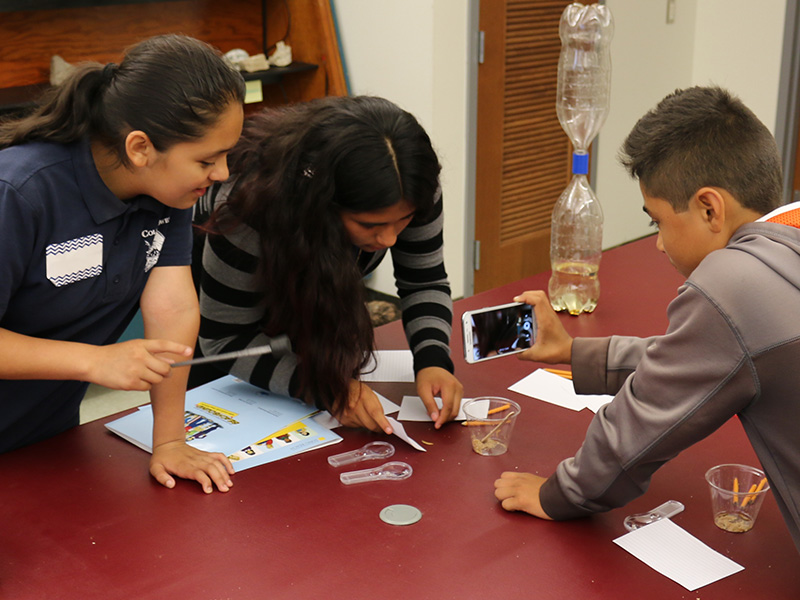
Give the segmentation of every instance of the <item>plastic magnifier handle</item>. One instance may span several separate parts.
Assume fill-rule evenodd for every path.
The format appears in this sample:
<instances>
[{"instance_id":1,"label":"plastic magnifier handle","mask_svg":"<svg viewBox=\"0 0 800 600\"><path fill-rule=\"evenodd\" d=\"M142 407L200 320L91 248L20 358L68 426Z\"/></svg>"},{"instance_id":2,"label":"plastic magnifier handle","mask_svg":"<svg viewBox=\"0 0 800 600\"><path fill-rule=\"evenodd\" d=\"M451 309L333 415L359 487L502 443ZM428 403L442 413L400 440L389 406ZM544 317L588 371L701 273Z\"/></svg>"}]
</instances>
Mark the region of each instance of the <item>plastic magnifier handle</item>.
<instances>
[{"instance_id":1,"label":"plastic magnifier handle","mask_svg":"<svg viewBox=\"0 0 800 600\"><path fill-rule=\"evenodd\" d=\"M328 461L330 465L337 467L357 462L369 460L385 459L390 457L394 454L395 450L394 446L388 442L378 441L367 443L363 448L335 455L329 456Z\"/></svg>"},{"instance_id":2,"label":"plastic magnifier handle","mask_svg":"<svg viewBox=\"0 0 800 600\"><path fill-rule=\"evenodd\" d=\"M348 485L358 483L363 483L371 481L386 480L400 480L405 479L411 476L413 472L412 467L406 463L394 461L374 468L355 471L340 474L340 481L344 484Z\"/></svg>"},{"instance_id":3,"label":"plastic magnifier handle","mask_svg":"<svg viewBox=\"0 0 800 600\"><path fill-rule=\"evenodd\" d=\"M678 514L684 510L684 505L680 502L674 500L670 500L648 512L627 516L624 521L624 526L629 532L639 528L665 518L669 518Z\"/></svg>"}]
</instances>

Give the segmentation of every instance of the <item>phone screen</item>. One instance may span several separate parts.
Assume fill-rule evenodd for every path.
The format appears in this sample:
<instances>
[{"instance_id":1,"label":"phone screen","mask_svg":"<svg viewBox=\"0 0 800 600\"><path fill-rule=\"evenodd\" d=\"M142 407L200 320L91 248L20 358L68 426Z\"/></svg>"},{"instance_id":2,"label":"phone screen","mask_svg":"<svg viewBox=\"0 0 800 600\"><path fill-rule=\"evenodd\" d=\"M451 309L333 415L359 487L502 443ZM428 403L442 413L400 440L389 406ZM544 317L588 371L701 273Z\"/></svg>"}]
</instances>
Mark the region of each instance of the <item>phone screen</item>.
<instances>
[{"instance_id":1,"label":"phone screen","mask_svg":"<svg viewBox=\"0 0 800 600\"><path fill-rule=\"evenodd\" d=\"M465 334L465 341L470 342L471 348L465 347L465 357L470 362L482 360L524 350L532 345L535 335L535 323L531 306L526 304L512 304L464 313L463 326L471 328L471 337Z\"/></svg>"}]
</instances>

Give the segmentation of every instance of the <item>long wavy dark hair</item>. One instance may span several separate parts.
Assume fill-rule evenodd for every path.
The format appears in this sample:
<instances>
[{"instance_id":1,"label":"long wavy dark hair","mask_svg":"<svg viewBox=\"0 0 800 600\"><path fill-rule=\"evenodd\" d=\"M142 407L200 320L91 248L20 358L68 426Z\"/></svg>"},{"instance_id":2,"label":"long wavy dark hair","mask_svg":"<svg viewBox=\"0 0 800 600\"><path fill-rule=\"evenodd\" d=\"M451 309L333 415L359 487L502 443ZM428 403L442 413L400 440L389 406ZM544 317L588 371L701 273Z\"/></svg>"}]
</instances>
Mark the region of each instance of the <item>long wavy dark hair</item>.
<instances>
[{"instance_id":1,"label":"long wavy dark hair","mask_svg":"<svg viewBox=\"0 0 800 600\"><path fill-rule=\"evenodd\" d=\"M243 103L245 85L242 76L212 46L188 36L170 34L152 37L131 47L120 64L85 63L80 65L60 84L43 95L31 115L0 124L0 149L30 141L43 140L61 143L71 143L87 135L112 151L121 165L129 166L125 143L126 135L133 130L145 131L157 151L163 152L176 143L202 137L232 102Z\"/></svg>"},{"instance_id":2,"label":"long wavy dark hair","mask_svg":"<svg viewBox=\"0 0 800 600\"><path fill-rule=\"evenodd\" d=\"M432 207L438 190L440 166L427 134L413 116L385 99L364 96L356 97L329 97L261 112L247 119L240 141L229 156L230 171L237 176L236 188L211 219L212 229L246 223L260 234L262 253L259 275L262 279L266 315L263 327L265 334L288 333L298 357L301 395L338 414L347 406L350 379L358 379L373 349L373 334L355 249L342 224L341 212L368 212L384 209L405 200L415 208L415 220L424 219Z\"/></svg>"}]
</instances>

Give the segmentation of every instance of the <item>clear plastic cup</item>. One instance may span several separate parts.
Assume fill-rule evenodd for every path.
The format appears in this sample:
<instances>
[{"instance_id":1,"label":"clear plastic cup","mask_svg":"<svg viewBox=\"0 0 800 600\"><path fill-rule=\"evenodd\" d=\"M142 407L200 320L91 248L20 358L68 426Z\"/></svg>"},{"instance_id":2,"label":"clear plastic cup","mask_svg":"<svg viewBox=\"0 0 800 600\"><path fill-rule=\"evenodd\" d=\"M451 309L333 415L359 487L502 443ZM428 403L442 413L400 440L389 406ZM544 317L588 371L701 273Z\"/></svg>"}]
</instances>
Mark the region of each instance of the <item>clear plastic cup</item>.
<instances>
[{"instance_id":1,"label":"clear plastic cup","mask_svg":"<svg viewBox=\"0 0 800 600\"><path fill-rule=\"evenodd\" d=\"M714 522L719 528L729 532L738 533L743 533L750 530L754 525L764 499L770 487L762 470L749 466L736 464L723 464L711 468L705 474L710 490Z\"/></svg>"},{"instance_id":2,"label":"clear plastic cup","mask_svg":"<svg viewBox=\"0 0 800 600\"><path fill-rule=\"evenodd\" d=\"M508 449L515 421L520 412L520 406L516 402L500 397L479 397L468 401L462 407L466 417L463 423L470 429L470 440L473 450L477 453L484 456L496 456L505 453Z\"/></svg>"}]
</instances>

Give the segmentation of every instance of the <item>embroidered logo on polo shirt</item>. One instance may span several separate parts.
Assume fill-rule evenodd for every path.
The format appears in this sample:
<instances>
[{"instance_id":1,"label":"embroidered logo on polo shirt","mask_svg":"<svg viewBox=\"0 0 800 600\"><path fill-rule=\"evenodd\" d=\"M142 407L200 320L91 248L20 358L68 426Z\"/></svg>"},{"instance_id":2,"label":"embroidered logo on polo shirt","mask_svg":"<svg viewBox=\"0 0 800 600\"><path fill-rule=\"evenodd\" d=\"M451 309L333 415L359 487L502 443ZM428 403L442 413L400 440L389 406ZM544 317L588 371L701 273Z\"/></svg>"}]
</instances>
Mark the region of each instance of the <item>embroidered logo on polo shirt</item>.
<instances>
[{"instance_id":1,"label":"embroidered logo on polo shirt","mask_svg":"<svg viewBox=\"0 0 800 600\"><path fill-rule=\"evenodd\" d=\"M102 271L102 261L103 235L98 233L55 244L51 244L46 247L46 276L55 286L60 287L85 279L98 276Z\"/></svg>"},{"instance_id":2,"label":"embroidered logo on polo shirt","mask_svg":"<svg viewBox=\"0 0 800 600\"><path fill-rule=\"evenodd\" d=\"M146 257L145 272L149 272L157 263L165 240L164 234L157 230L151 230L150 232L142 231L143 238L147 232L153 235L153 240L150 244L145 238L144 242L147 248Z\"/></svg>"}]
</instances>

